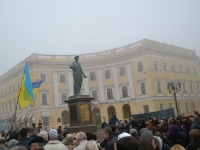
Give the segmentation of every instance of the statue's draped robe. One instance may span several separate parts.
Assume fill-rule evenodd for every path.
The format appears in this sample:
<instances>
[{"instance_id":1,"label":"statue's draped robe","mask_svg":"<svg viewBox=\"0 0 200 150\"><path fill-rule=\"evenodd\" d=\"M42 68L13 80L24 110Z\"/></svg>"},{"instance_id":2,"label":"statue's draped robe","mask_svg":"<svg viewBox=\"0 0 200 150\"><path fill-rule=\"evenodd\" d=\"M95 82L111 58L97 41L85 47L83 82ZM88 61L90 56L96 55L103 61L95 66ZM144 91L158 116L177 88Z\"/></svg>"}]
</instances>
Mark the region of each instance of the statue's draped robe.
<instances>
[{"instance_id":1,"label":"statue's draped robe","mask_svg":"<svg viewBox=\"0 0 200 150\"><path fill-rule=\"evenodd\" d=\"M80 63L78 61L76 62L77 61L73 62L69 65L70 67L73 71L74 85L74 96L77 96L80 92L82 84L83 78L82 73L83 75L83 73Z\"/></svg>"}]
</instances>

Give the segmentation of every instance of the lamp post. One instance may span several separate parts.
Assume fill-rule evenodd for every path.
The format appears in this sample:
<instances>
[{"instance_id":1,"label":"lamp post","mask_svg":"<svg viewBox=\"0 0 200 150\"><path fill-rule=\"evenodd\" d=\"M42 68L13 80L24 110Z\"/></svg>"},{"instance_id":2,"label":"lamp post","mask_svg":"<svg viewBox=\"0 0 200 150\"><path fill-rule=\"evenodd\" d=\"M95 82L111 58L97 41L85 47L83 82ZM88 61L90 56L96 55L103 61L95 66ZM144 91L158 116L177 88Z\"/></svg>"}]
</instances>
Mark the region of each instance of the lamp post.
<instances>
[{"instance_id":1,"label":"lamp post","mask_svg":"<svg viewBox=\"0 0 200 150\"><path fill-rule=\"evenodd\" d=\"M173 92L174 96L175 102L177 113L178 116L179 114L178 105L177 104L176 93L181 90L181 84L178 80L178 82L176 85L175 83L171 81L171 83L168 83L168 88L169 92Z\"/></svg>"}]
</instances>

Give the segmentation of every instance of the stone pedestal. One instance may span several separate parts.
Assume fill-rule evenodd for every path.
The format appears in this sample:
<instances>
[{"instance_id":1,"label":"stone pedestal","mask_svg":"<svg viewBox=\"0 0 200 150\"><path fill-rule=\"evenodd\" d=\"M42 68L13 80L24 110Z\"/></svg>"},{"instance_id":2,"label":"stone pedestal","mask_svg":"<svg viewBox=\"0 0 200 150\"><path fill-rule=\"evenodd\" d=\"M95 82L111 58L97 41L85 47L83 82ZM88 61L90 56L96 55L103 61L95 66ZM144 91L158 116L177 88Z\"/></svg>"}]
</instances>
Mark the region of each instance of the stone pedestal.
<instances>
[{"instance_id":1,"label":"stone pedestal","mask_svg":"<svg viewBox=\"0 0 200 150\"><path fill-rule=\"evenodd\" d=\"M91 103L94 98L89 95L79 95L75 97L73 96L69 97L68 100L65 100L66 103L68 103L69 113L70 126L68 128L71 133L76 133L81 131L86 132L95 132L97 131L97 127L93 124L92 118L91 107Z\"/></svg>"}]
</instances>

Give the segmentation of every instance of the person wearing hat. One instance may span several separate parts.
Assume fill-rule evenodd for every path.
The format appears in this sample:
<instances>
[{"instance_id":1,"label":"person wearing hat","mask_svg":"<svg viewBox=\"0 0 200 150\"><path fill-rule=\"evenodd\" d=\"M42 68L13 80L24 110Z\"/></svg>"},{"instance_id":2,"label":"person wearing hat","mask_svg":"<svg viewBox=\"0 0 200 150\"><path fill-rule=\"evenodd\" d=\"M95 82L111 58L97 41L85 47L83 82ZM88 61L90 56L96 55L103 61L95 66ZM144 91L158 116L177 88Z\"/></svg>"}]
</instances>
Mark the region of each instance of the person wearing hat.
<instances>
[{"instance_id":1,"label":"person wearing hat","mask_svg":"<svg viewBox=\"0 0 200 150\"><path fill-rule=\"evenodd\" d=\"M31 142L27 143L30 145L31 150L45 150L43 149L44 145L44 138L42 137L36 136L38 137L36 137L29 141Z\"/></svg>"},{"instance_id":2,"label":"person wearing hat","mask_svg":"<svg viewBox=\"0 0 200 150\"><path fill-rule=\"evenodd\" d=\"M70 64L69 67L73 70L74 86L74 96L80 95L79 94L81 89L83 77L86 78L87 78L87 77L83 71L79 62L78 63L79 56L76 56L74 57L75 61Z\"/></svg>"},{"instance_id":3,"label":"person wearing hat","mask_svg":"<svg viewBox=\"0 0 200 150\"><path fill-rule=\"evenodd\" d=\"M57 130L53 129L52 128L49 132L49 137L50 139L48 143L44 146L44 150L68 150L68 148L58 140L57 141L58 135Z\"/></svg>"}]
</instances>

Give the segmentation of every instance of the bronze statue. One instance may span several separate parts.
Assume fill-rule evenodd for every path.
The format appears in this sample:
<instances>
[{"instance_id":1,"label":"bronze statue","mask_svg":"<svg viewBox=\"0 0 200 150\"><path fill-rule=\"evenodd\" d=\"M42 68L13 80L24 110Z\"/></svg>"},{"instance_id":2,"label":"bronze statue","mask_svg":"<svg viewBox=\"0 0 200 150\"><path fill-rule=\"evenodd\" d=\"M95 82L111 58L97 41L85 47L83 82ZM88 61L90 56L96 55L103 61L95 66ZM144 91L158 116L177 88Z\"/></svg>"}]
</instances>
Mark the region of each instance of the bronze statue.
<instances>
[{"instance_id":1,"label":"bronze statue","mask_svg":"<svg viewBox=\"0 0 200 150\"><path fill-rule=\"evenodd\" d=\"M87 78L87 77L84 73L79 62L78 63L79 56L76 56L74 57L75 61L70 64L69 67L73 70L74 86L74 96L75 96L79 95L81 88L83 79L84 78L82 77Z\"/></svg>"}]
</instances>

